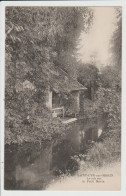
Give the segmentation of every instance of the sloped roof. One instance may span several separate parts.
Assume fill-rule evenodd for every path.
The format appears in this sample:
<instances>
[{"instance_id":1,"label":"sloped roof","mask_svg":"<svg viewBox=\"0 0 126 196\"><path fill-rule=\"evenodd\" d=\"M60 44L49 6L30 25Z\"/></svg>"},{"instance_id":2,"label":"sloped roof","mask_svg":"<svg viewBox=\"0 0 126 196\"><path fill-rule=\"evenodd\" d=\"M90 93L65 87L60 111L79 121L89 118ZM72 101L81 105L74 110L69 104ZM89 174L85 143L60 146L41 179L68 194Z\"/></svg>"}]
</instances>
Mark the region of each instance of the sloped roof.
<instances>
[{"instance_id":1,"label":"sloped roof","mask_svg":"<svg viewBox=\"0 0 126 196\"><path fill-rule=\"evenodd\" d=\"M51 70L50 84L52 89L56 92L69 92L73 91L86 90L87 88L85 87L76 80L68 75L67 73L57 66L53 67L53 70Z\"/></svg>"}]
</instances>

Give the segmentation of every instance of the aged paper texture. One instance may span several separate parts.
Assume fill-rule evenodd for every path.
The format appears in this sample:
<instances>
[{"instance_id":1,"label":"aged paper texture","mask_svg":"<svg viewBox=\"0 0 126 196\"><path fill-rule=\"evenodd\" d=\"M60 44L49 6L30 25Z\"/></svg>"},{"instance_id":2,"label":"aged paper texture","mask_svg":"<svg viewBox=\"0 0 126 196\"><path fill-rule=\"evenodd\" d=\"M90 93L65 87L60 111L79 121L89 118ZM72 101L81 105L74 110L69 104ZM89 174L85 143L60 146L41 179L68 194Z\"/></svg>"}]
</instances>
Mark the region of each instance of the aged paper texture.
<instances>
[{"instance_id":1,"label":"aged paper texture","mask_svg":"<svg viewBox=\"0 0 126 196\"><path fill-rule=\"evenodd\" d=\"M122 61L122 6L56 6L5 6L5 76L4 80L5 84L4 127L4 190L9 191L29 190L64 191L121 191L121 121Z\"/></svg>"}]
</instances>

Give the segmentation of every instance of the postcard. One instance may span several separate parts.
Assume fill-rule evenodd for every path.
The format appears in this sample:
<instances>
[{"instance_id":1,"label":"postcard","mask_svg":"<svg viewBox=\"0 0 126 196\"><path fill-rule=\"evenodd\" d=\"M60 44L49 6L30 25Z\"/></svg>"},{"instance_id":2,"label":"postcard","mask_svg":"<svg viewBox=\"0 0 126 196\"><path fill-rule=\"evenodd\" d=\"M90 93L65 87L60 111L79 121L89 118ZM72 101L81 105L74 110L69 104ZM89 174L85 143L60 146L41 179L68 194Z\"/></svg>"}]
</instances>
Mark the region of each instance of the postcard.
<instances>
[{"instance_id":1,"label":"postcard","mask_svg":"<svg viewBox=\"0 0 126 196\"><path fill-rule=\"evenodd\" d=\"M122 68L122 20L123 4L102 5L98 3L72 2L21 2L4 2L2 8L4 17L2 33L4 34L3 61L2 67L3 79L3 107L2 138L1 143L3 146L1 163L2 167L1 186L3 191L1 195L28 193L33 194L33 191L39 191L35 194L43 194L47 191L121 191L122 129Z\"/></svg>"}]
</instances>

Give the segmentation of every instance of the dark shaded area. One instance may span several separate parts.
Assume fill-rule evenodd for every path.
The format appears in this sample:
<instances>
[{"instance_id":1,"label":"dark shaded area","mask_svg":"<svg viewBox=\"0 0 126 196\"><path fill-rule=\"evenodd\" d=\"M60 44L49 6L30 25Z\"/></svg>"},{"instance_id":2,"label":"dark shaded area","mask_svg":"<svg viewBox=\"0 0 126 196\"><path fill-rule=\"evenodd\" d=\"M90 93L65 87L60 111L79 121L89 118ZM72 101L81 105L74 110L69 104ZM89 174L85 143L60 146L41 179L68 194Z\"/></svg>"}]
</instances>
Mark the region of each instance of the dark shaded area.
<instances>
[{"instance_id":1,"label":"dark shaded area","mask_svg":"<svg viewBox=\"0 0 126 196\"><path fill-rule=\"evenodd\" d=\"M41 190L45 188L53 179L57 179L60 175L65 174L69 174L74 175L79 168L79 164L77 160L72 158L76 155L79 155L79 153L85 154L91 145L91 141L96 141L98 138L97 134L98 132L98 127L97 120L92 120L91 126L88 121L80 120L72 124L71 128L66 136L58 141L53 143L50 141L45 141L41 143L37 143L33 144L34 143L27 142L21 145L15 145L17 144L9 145L5 145L5 190ZM85 133L85 138L84 136Z\"/></svg>"}]
</instances>

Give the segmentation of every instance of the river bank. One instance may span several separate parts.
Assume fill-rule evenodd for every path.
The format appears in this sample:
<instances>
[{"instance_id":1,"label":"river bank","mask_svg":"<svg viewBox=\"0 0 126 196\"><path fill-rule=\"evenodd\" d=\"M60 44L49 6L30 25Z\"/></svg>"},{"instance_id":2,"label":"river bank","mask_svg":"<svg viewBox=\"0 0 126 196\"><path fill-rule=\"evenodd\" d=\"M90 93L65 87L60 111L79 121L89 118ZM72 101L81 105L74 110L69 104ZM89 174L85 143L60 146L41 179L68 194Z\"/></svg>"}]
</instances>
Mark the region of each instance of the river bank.
<instances>
[{"instance_id":1,"label":"river bank","mask_svg":"<svg viewBox=\"0 0 126 196\"><path fill-rule=\"evenodd\" d=\"M119 191L121 188L121 179L120 162L116 162L102 167L101 168L97 167L97 168L94 167L85 169L86 167L85 163L86 162L82 161L80 163L80 168L76 173L74 176L69 176L65 175L56 181L54 181L48 186L46 190L55 190L53 191L60 190L67 190L65 191L75 190L82 191L80 190L87 191L99 191L101 190L106 191L104 190L111 191L115 191L115 190Z\"/></svg>"},{"instance_id":2,"label":"river bank","mask_svg":"<svg viewBox=\"0 0 126 196\"><path fill-rule=\"evenodd\" d=\"M78 162L79 168L73 175L62 175L58 180L51 183L47 188L47 190L82 190L86 191L91 190L89 191L100 190L107 190L107 191L111 190L115 191L116 190L120 191L121 181L121 167L120 162L121 164L121 160L120 131L118 130L114 130L107 132L108 136L104 135L95 142L93 140L90 144L85 153L79 154L79 156L73 158Z\"/></svg>"},{"instance_id":3,"label":"river bank","mask_svg":"<svg viewBox=\"0 0 126 196\"><path fill-rule=\"evenodd\" d=\"M6 146L5 155L6 159L5 160L5 178L7 183L5 183L5 189L10 190L10 189L19 190L17 189L24 190L38 190L45 189L49 184L52 180L56 180L67 173L74 175L79 168L78 160L76 160L76 156L80 154L84 155L86 150L88 147L91 140L97 140L98 126L97 121L91 123L91 126L88 121L80 120L72 124L71 127L67 134L58 141L52 144L50 141L39 144L39 143L32 144L27 142L20 145L15 144Z\"/></svg>"}]
</instances>

